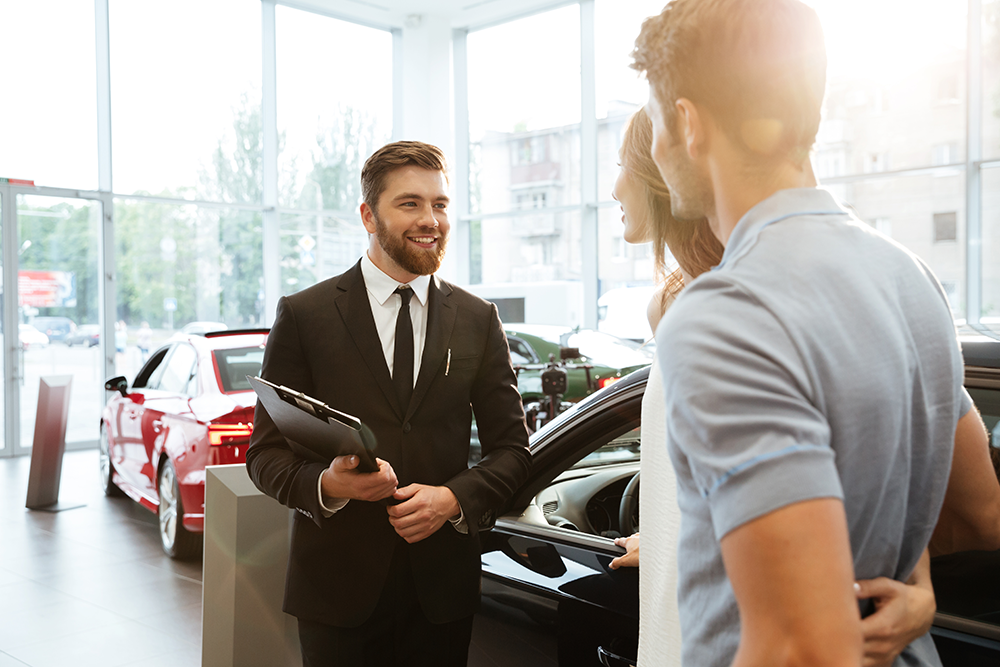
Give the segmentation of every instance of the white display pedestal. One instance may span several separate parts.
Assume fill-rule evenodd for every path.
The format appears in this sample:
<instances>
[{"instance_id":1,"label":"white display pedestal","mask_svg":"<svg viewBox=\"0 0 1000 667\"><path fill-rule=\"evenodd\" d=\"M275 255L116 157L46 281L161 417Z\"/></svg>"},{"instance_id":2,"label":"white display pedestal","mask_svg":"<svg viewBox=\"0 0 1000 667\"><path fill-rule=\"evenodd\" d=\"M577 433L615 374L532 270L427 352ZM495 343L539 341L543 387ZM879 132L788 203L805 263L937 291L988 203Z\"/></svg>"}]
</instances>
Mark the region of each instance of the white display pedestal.
<instances>
[{"instance_id":1,"label":"white display pedestal","mask_svg":"<svg viewBox=\"0 0 1000 667\"><path fill-rule=\"evenodd\" d=\"M259 491L250 480L244 465L207 466L204 541L202 666L207 667L302 667L296 619L281 610L293 512Z\"/></svg>"}]
</instances>

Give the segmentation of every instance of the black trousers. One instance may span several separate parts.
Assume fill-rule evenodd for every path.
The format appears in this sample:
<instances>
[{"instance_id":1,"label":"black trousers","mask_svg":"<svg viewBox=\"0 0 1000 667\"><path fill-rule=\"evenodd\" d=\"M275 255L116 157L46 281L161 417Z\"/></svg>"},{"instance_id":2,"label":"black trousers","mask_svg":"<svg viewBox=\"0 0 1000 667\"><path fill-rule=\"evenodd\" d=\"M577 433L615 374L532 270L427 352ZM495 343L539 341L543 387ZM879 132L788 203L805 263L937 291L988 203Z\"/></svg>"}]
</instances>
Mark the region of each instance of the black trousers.
<instances>
[{"instance_id":1,"label":"black trousers","mask_svg":"<svg viewBox=\"0 0 1000 667\"><path fill-rule=\"evenodd\" d=\"M428 621L421 610L414 586L412 572L405 544L401 543L395 551L385 586L372 616L358 628L341 628L302 619L298 621L304 667L395 667L403 664L409 667L466 667L473 622L472 616L449 623L435 624Z\"/></svg>"}]
</instances>

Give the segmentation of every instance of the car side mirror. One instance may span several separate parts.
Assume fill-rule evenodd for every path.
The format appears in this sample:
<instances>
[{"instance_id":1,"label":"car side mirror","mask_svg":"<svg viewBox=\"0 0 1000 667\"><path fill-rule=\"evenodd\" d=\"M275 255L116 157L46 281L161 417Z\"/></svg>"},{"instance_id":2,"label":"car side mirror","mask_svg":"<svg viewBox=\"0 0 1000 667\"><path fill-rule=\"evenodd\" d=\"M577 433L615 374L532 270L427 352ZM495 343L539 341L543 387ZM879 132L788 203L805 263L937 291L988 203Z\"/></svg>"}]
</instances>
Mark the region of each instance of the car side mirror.
<instances>
[{"instance_id":1,"label":"car side mirror","mask_svg":"<svg viewBox=\"0 0 1000 667\"><path fill-rule=\"evenodd\" d=\"M105 389L109 391L118 391L123 397L127 397L127 392L128 384L127 379L123 376L118 376L108 380L105 384Z\"/></svg>"}]
</instances>

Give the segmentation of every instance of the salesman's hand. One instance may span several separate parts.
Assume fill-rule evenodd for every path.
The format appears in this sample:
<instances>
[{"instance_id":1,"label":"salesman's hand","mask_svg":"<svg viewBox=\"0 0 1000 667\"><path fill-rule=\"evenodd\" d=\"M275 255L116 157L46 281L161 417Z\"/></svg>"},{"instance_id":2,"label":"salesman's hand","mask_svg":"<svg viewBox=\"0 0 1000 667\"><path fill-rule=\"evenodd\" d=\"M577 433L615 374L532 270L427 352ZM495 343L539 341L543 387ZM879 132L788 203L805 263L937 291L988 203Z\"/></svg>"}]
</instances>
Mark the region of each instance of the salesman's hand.
<instances>
[{"instance_id":1,"label":"salesman's hand","mask_svg":"<svg viewBox=\"0 0 1000 667\"><path fill-rule=\"evenodd\" d=\"M355 471L359 461L356 455L336 457L322 474L321 484L323 496L327 498L360 500L374 502L393 495L397 486L397 478L390 464L384 460L376 459L380 469L376 472L364 473Z\"/></svg>"},{"instance_id":2,"label":"salesman's hand","mask_svg":"<svg viewBox=\"0 0 1000 667\"><path fill-rule=\"evenodd\" d=\"M620 567L639 567L640 537L640 533L635 533L628 537L622 537L616 538L614 542L617 546L623 547L627 550L624 555L614 558L610 563L611 569L617 569Z\"/></svg>"},{"instance_id":3,"label":"salesman's hand","mask_svg":"<svg viewBox=\"0 0 1000 667\"><path fill-rule=\"evenodd\" d=\"M409 543L421 541L435 532L447 521L460 513L460 506L453 492L445 486L430 486L419 484L412 484L396 490L394 497L400 503L387 508L390 522L398 534Z\"/></svg>"}]
</instances>

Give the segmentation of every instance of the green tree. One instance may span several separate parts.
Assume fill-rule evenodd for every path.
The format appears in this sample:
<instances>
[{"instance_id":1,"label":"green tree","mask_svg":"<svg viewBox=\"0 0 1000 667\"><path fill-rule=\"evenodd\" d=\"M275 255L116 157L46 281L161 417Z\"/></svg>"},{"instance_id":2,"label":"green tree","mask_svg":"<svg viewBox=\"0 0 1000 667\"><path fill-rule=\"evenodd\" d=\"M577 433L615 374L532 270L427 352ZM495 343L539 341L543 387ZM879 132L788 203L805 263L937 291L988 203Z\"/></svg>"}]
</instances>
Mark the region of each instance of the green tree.
<instances>
[{"instance_id":1,"label":"green tree","mask_svg":"<svg viewBox=\"0 0 1000 667\"><path fill-rule=\"evenodd\" d=\"M260 212L234 209L213 209L199 214L200 235L199 277L210 283L215 281L205 274L217 269L217 284L210 287L218 292L217 308L205 306L199 309L210 320L215 313L229 325L258 325L263 319L262 305L260 297L263 275L263 245L262 216ZM212 157L210 168L202 172L199 193L201 198L212 201L258 204L262 203L263 139L260 103L251 101L250 93L244 93L238 106L234 109L233 136L220 139ZM218 252L217 265L212 268L213 260L204 256L212 251L211 241L217 242Z\"/></svg>"}]
</instances>

